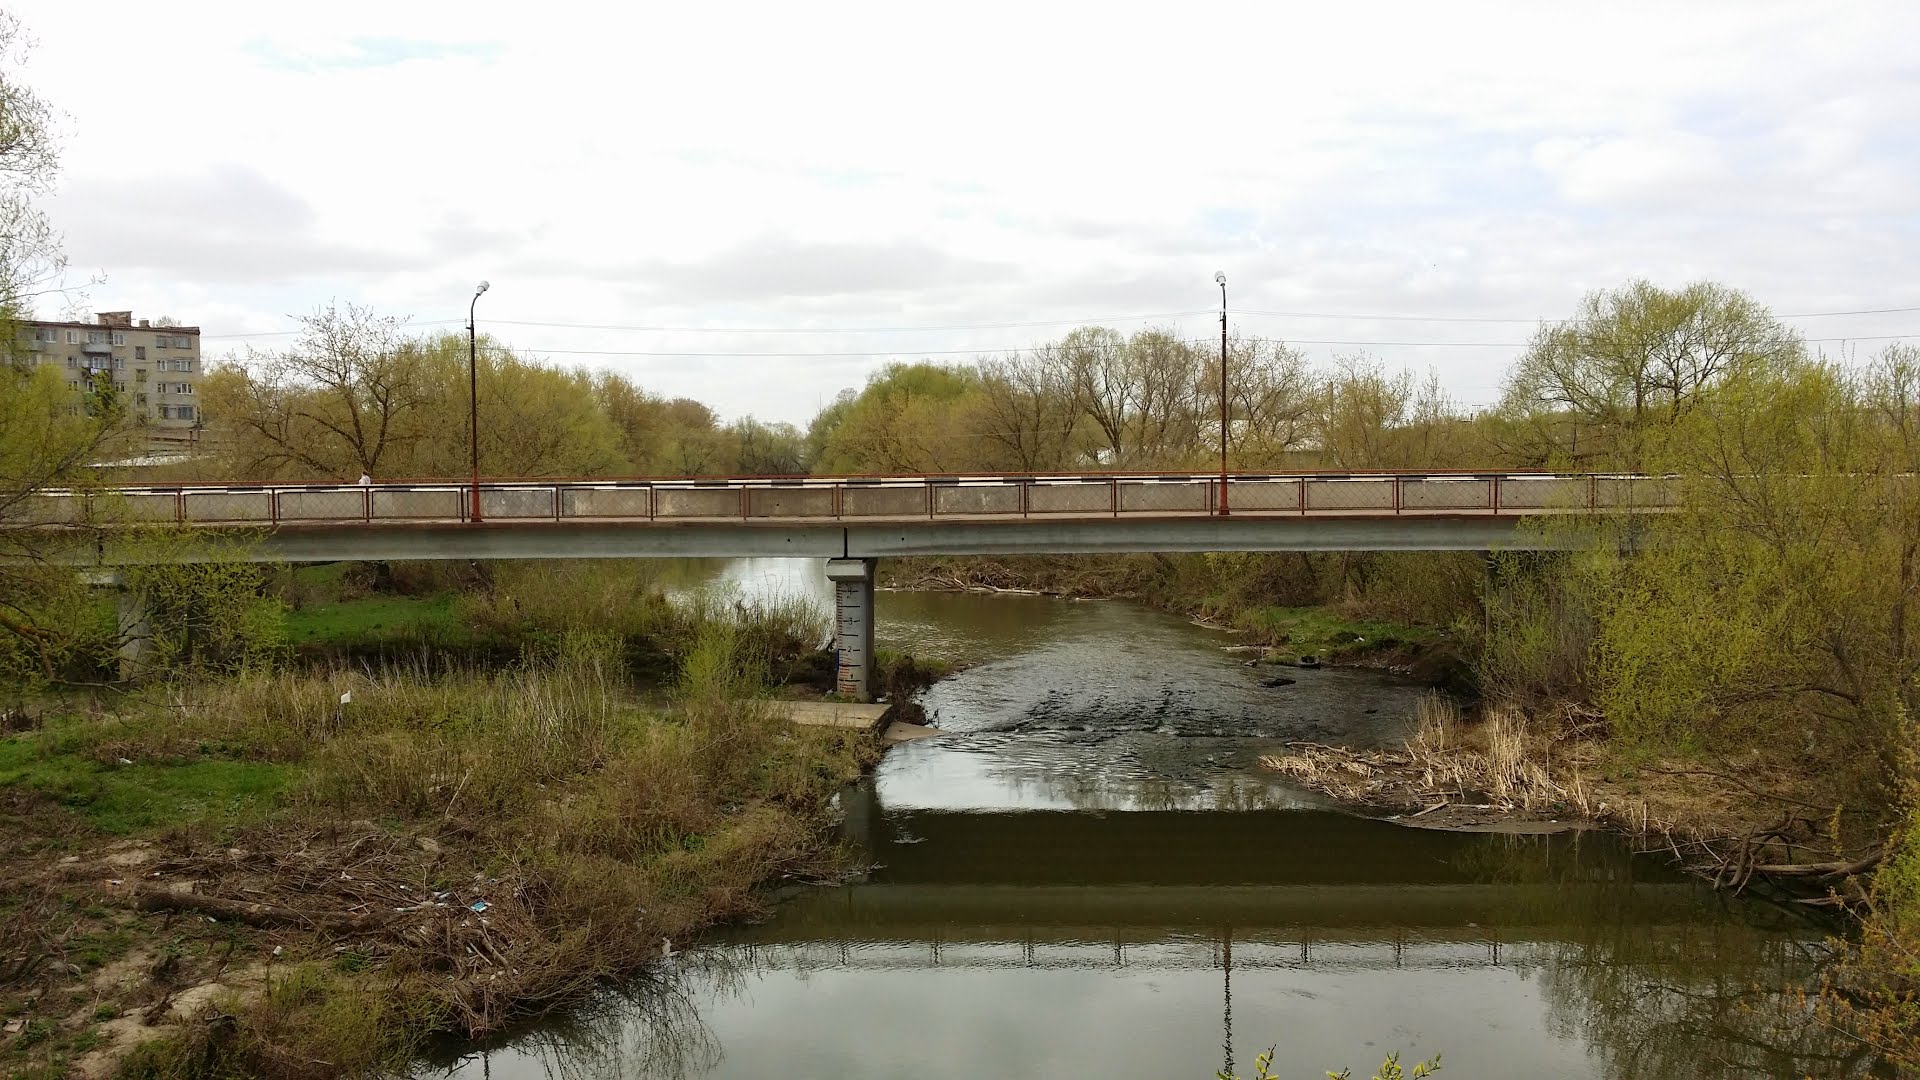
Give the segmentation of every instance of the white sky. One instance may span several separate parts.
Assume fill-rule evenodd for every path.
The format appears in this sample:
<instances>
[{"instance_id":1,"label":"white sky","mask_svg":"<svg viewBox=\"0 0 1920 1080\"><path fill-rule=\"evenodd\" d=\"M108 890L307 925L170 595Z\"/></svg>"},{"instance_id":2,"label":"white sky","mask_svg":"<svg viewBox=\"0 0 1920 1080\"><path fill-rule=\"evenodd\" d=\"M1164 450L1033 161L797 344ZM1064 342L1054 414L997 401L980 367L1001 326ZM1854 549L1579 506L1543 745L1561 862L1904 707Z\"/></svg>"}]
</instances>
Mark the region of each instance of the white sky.
<instances>
[{"instance_id":1,"label":"white sky","mask_svg":"<svg viewBox=\"0 0 1920 1080\"><path fill-rule=\"evenodd\" d=\"M1240 331L1298 341L1374 342L1365 349L1393 363L1434 370L1465 405L1496 398L1501 374L1531 322L1381 321L1388 315L1528 319L1566 314L1581 293L1641 275L1672 284L1707 276L1746 289L1781 313L1920 306L1920 5L1909 2L1126 4L18 3L37 45L25 77L69 115L59 194L49 203L77 275L105 275L87 298L88 310L132 309L205 326L210 354L289 329L292 316L333 298L368 303L424 324L463 325L467 299L479 278L481 327L539 356L614 369L664 393L698 396L728 413L800 422L892 354L1024 347L1057 336L1077 320L1186 312L1151 320L1194 337L1216 334L1216 269L1229 274L1234 309L1330 313L1338 319L1235 314ZM1920 312L1795 320L1821 349L1876 351L1889 334L1920 335ZM735 329L1051 324L888 333L740 333ZM709 333L529 326L512 322L709 328ZM607 353L790 353L789 357L589 355ZM1303 344L1322 360L1361 346Z\"/></svg>"}]
</instances>

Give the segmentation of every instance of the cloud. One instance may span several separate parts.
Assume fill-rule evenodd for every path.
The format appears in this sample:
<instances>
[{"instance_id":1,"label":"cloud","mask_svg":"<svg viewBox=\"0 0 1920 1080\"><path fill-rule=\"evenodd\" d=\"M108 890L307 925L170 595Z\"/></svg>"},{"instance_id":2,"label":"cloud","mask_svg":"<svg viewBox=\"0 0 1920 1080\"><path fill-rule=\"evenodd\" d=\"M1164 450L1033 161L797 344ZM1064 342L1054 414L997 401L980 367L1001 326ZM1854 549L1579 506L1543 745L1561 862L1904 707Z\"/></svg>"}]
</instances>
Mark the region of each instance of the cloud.
<instances>
[{"instance_id":1,"label":"cloud","mask_svg":"<svg viewBox=\"0 0 1920 1080\"><path fill-rule=\"evenodd\" d=\"M87 177L67 183L52 206L57 219L66 225L66 246L70 259L78 265L158 271L211 282L278 280L334 274L368 274L399 270L418 260L387 247L327 241L316 233L318 214L310 202L259 172L238 164L221 164L203 172L129 178Z\"/></svg>"},{"instance_id":2,"label":"cloud","mask_svg":"<svg viewBox=\"0 0 1920 1080\"><path fill-rule=\"evenodd\" d=\"M260 331L336 296L429 321L463 320L473 281L492 280L482 316L529 322L649 326L960 326L1211 308L1215 269L1229 273L1235 307L1302 312L1516 317L1564 315L1584 291L1643 274L1665 282L1715 276L1785 311L1891 306L1920 265L1920 91L1910 57L1886 43L1920 36L1920 4L1871 0L1835 12L1787 0L1722 5L1481 3L1295 7L1225 0L1202 20L1223 30L1200 51L1179 45L1162 10L1113 7L1096 20L1043 5L982 0L962 16L907 6L612 7L344 0L320 7L219 2L119 9L110 32L139 44L140 63L99 65L99 14L69 0L21 0L18 13L41 44L22 76L70 115L62 194L48 206L77 267L108 272L94 306L155 308L218 330ZM885 358L605 356L584 361L625 370L660 390L710 398L722 412L798 421ZM1066 325L884 334L683 334L522 326L502 331L529 350L826 352L1027 347ZM1463 399L1497 379L1529 325L1245 316L1235 329L1290 338L1423 343L1369 347L1390 361L1435 367ZM1824 320L1822 333L1920 331L1920 318ZM1205 314L1180 321L1196 337L1215 330Z\"/></svg>"},{"instance_id":3,"label":"cloud","mask_svg":"<svg viewBox=\"0 0 1920 1080\"><path fill-rule=\"evenodd\" d=\"M430 62L455 59L497 60L505 49L497 42L456 42L371 36L355 36L342 41L308 38L285 40L258 38L246 43L241 50L271 69L300 72L348 71L391 66L412 62Z\"/></svg>"},{"instance_id":4,"label":"cloud","mask_svg":"<svg viewBox=\"0 0 1920 1080\"><path fill-rule=\"evenodd\" d=\"M975 284L1009 276L1014 269L1003 263L965 257L914 241L867 243L797 240L789 237L766 236L706 258L683 262L650 262L634 266L636 294L654 302L693 302L715 304L827 298L854 295L877 297Z\"/></svg>"}]
</instances>

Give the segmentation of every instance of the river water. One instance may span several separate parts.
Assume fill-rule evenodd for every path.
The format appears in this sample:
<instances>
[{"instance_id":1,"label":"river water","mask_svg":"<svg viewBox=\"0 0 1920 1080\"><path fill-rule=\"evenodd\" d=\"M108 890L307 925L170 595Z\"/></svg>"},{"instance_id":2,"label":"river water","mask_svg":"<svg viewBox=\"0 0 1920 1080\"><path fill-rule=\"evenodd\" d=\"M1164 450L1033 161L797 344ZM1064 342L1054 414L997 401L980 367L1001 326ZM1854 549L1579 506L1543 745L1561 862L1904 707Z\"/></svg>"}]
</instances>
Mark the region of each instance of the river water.
<instances>
[{"instance_id":1,"label":"river water","mask_svg":"<svg viewBox=\"0 0 1920 1080\"><path fill-rule=\"evenodd\" d=\"M880 647L969 664L921 699L943 736L893 747L872 778L843 795L844 830L878 865L861 883L794 892L767 923L720 935L667 961L657 975L588 1009L425 1067L421 1077L708 1077L963 1078L1080 1076L1119 1080L1210 1077L1223 1066L1251 1076L1255 1054L1277 1045L1276 1075L1307 1078L1349 1065L1365 1077L1387 1052L1444 1056L1446 1074L1476 1079L1839 1075L1849 1064L1825 1057L1816 1033L1776 999L1781 988L1803 984L1823 954L1824 928L1788 911L1714 893L1602 834L1446 834L1343 813L1255 768L1257 755L1291 738L1368 746L1405 733L1422 688L1386 674L1353 670L1293 671L1297 684L1271 690L1226 650L1227 636L1136 605L999 595L881 593L878 602ZM745 561L678 571L755 592L829 595L818 563Z\"/></svg>"}]
</instances>

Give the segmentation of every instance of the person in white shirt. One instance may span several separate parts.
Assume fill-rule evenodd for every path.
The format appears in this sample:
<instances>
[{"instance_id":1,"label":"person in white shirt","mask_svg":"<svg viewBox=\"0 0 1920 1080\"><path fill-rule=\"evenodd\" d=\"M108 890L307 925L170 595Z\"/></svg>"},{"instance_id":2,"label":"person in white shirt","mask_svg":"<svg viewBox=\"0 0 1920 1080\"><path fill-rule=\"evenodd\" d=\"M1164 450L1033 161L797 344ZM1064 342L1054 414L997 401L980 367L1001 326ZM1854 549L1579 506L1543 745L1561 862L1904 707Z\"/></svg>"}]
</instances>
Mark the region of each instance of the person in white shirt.
<instances>
[{"instance_id":1,"label":"person in white shirt","mask_svg":"<svg viewBox=\"0 0 1920 1080\"><path fill-rule=\"evenodd\" d=\"M360 486L371 486L372 480L369 474L363 471L356 483Z\"/></svg>"}]
</instances>

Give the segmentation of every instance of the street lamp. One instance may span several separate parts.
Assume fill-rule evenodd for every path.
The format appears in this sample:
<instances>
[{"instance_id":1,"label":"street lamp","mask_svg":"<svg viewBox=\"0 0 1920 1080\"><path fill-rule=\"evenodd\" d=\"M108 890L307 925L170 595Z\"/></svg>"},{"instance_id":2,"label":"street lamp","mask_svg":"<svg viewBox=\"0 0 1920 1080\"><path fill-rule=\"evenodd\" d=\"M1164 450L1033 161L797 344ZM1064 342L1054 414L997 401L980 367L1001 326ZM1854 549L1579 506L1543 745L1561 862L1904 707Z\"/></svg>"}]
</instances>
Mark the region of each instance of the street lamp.
<instances>
[{"instance_id":1,"label":"street lamp","mask_svg":"<svg viewBox=\"0 0 1920 1080\"><path fill-rule=\"evenodd\" d=\"M475 309L478 298L488 290L490 284L483 279L479 284L470 303L469 324L470 426L471 495L470 510L470 521L477 522L482 520L478 455L477 404L477 339L475 327Z\"/></svg>"},{"instance_id":2,"label":"street lamp","mask_svg":"<svg viewBox=\"0 0 1920 1080\"><path fill-rule=\"evenodd\" d=\"M1221 339L1220 366L1220 423L1219 440L1220 462L1220 482L1219 515L1229 516L1227 449L1228 425L1228 391L1227 386L1228 338L1226 276L1222 270L1213 276L1221 291L1221 312L1220 317Z\"/></svg>"}]
</instances>

